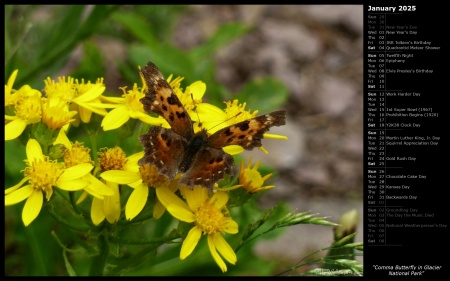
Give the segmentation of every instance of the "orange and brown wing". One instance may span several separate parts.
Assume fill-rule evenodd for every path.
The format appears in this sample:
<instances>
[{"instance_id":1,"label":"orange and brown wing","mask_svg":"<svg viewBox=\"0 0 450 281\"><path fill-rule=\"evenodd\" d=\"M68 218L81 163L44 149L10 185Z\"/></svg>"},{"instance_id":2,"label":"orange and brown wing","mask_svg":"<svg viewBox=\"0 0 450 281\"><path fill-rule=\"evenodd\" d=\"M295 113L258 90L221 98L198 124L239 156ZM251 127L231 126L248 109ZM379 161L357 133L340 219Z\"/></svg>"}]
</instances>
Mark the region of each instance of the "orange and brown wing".
<instances>
[{"instance_id":1,"label":"orange and brown wing","mask_svg":"<svg viewBox=\"0 0 450 281\"><path fill-rule=\"evenodd\" d=\"M263 134L269 130L273 126L280 126L285 124L286 111L282 110L283 111L277 111L263 115L231 125L216 132L208 138L208 147L221 148L230 145L238 145L247 150L252 150L253 148L262 146L261 139L263 138Z\"/></svg>"},{"instance_id":2,"label":"orange and brown wing","mask_svg":"<svg viewBox=\"0 0 450 281\"><path fill-rule=\"evenodd\" d=\"M139 160L138 164L141 165L147 164L154 165L157 167L160 174L166 175L171 181L178 172L178 167L185 150L185 142L181 137L181 136L168 129L157 126L152 126L145 135L140 136L140 141L144 148L144 157Z\"/></svg>"},{"instance_id":3,"label":"orange and brown wing","mask_svg":"<svg viewBox=\"0 0 450 281\"><path fill-rule=\"evenodd\" d=\"M149 90L145 93L145 97L140 100L144 106L144 110L150 113L152 112L162 116L169 124L174 132L180 135L186 139L190 139L194 134L192 126L192 122L187 112L172 89L159 70L153 63L150 62L143 68L140 71Z\"/></svg>"},{"instance_id":4,"label":"orange and brown wing","mask_svg":"<svg viewBox=\"0 0 450 281\"><path fill-rule=\"evenodd\" d=\"M234 163L234 158L220 149L205 147L198 154L196 159L189 169L183 174L179 182L179 184L185 185L191 188L196 185L199 185L210 189L211 191L215 183L223 178L225 174L231 174L231 169Z\"/></svg>"}]
</instances>

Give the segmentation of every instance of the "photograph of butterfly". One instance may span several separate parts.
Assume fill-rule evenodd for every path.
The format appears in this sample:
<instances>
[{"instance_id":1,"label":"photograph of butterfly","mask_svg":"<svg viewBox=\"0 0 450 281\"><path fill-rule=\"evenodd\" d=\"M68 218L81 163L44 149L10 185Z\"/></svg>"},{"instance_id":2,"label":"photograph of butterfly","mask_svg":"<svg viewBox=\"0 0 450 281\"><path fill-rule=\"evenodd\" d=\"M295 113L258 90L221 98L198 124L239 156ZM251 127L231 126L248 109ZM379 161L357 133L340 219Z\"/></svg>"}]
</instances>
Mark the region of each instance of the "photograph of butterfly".
<instances>
[{"instance_id":1,"label":"photograph of butterfly","mask_svg":"<svg viewBox=\"0 0 450 281\"><path fill-rule=\"evenodd\" d=\"M197 133L194 133L193 122L177 96L156 66L152 62L148 62L140 71L148 87L145 97L140 100L143 104L146 112L159 114L169 123L171 129L155 126L150 127L147 133L139 137L144 149L144 157L139 160L139 165L149 164L157 166L159 174L167 176L172 181L177 173L182 173L179 184L192 188L196 185L208 188L212 191L214 184L223 178L225 174L232 175L232 168L234 164L234 158L225 152L222 148L229 145L238 145L247 150L262 146L263 134L273 126L280 126L285 124L286 110L276 111L237 123L221 129L209 136L207 130L203 129Z\"/></svg>"}]
</instances>

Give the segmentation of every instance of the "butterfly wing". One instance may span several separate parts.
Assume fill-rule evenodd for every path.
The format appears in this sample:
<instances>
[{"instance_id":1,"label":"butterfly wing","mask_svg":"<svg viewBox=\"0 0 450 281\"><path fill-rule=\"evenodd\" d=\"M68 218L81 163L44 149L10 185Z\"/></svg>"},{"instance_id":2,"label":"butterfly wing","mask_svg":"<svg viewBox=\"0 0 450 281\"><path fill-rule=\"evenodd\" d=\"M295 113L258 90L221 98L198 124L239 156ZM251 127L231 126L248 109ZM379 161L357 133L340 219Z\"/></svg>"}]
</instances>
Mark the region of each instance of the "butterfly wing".
<instances>
[{"instance_id":1,"label":"butterfly wing","mask_svg":"<svg viewBox=\"0 0 450 281\"><path fill-rule=\"evenodd\" d=\"M273 126L280 126L285 124L286 111L282 110L283 111L277 111L246 120L224 128L211 135L208 139L208 147L221 148L230 145L238 145L247 150L251 150L255 147L262 147L261 139L263 138L263 134L269 130Z\"/></svg>"},{"instance_id":2,"label":"butterfly wing","mask_svg":"<svg viewBox=\"0 0 450 281\"><path fill-rule=\"evenodd\" d=\"M181 160L181 157L184 153L186 144L182 137L171 130L157 126L152 126L145 135L140 136L140 141L144 148L144 157L139 160L138 164L141 165L147 164L154 165L158 168L159 173L167 176L171 181L178 172L178 167Z\"/></svg>"},{"instance_id":3,"label":"butterfly wing","mask_svg":"<svg viewBox=\"0 0 450 281\"><path fill-rule=\"evenodd\" d=\"M140 70L141 73L149 90L145 93L145 97L140 100L143 103L145 111L155 113L162 116L169 124L174 132L189 140L194 134L192 123L187 111L186 111L176 95L157 67L149 61L146 66Z\"/></svg>"},{"instance_id":4,"label":"butterfly wing","mask_svg":"<svg viewBox=\"0 0 450 281\"><path fill-rule=\"evenodd\" d=\"M223 178L225 174L230 174L234 161L233 157L226 153L221 149L206 147L204 149L200 150L195 161L188 170L184 173L179 182L179 184L185 185L191 188L195 185L200 185L211 190L215 183Z\"/></svg>"}]
</instances>

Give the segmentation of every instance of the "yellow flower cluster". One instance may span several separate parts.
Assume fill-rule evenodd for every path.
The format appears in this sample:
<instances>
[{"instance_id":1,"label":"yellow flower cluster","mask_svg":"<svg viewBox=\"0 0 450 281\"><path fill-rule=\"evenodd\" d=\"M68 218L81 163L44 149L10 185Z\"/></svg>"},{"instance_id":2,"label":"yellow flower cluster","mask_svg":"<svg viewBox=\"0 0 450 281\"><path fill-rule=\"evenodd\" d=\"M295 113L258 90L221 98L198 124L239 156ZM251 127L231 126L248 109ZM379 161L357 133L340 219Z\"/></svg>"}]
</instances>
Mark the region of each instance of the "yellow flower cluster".
<instances>
[{"instance_id":1,"label":"yellow flower cluster","mask_svg":"<svg viewBox=\"0 0 450 281\"><path fill-rule=\"evenodd\" d=\"M23 171L25 176L18 184L5 190L5 207L25 201L22 213L23 223L27 226L37 218L44 204L44 195L47 202L52 198L54 187L70 192L79 191L78 205L92 194L90 213L92 223L96 226L106 220L110 224L118 223L122 213L121 199L122 193L121 185L125 185L133 189L125 204L124 213L126 220L130 221L139 215L148 204L149 193L156 194L156 200L153 206L153 219L159 219L166 210L175 218L192 226L185 238L180 253L180 258L184 259L192 253L202 235L206 235L211 255L222 271L226 271L227 267L222 258L234 265L237 260L235 252L222 236L223 233L236 234L239 228L228 212L229 191L240 188L252 194L275 186L262 186L271 175L263 176L257 171L260 161L251 169L251 159L246 168L242 163L237 186L230 188L219 188L217 184L213 193L202 187L191 189L178 185L179 175L172 181L159 173L157 168L148 164L139 165L137 161L143 157L143 151L137 152L127 157L123 147L117 147L97 149L93 140L90 149L80 142L69 140L67 133L70 126L79 126L90 123L94 113L102 118L101 125L103 131L113 130L121 127L131 119L137 119L146 124L170 128L169 124L161 117L153 117L146 113L140 100L144 96L147 89L144 80L142 88L134 84L131 90L122 87L123 97L110 97L103 95L106 88L102 79L97 79L95 83L80 81L70 77L61 77L57 81L47 78L42 92L26 85L14 90L14 82L19 72L15 70L5 85L5 142L19 138L26 141L26 167ZM203 128L213 128L210 133L240 121L255 117L257 111L251 112L245 110L246 104L239 104L237 100L228 102L224 110L207 103L202 103L202 98L206 90L205 82L197 81L186 87L184 91L180 86L183 78L177 78L170 82L171 76L168 81L192 119L197 122L201 119ZM223 149L228 153L235 154L242 152L242 147L230 146ZM271 135L273 138L287 139L283 136Z\"/></svg>"}]
</instances>

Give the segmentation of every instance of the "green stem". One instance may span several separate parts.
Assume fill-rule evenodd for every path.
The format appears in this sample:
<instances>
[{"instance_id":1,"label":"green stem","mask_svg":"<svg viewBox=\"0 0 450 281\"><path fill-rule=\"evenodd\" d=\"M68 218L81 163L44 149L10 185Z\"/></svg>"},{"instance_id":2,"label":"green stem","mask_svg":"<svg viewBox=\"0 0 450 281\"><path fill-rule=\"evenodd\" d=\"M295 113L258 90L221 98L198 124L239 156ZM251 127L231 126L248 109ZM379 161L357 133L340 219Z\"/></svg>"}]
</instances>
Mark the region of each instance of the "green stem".
<instances>
[{"instance_id":1,"label":"green stem","mask_svg":"<svg viewBox=\"0 0 450 281\"><path fill-rule=\"evenodd\" d=\"M104 235L100 234L98 238L98 243L97 243L99 250L99 255L95 256L91 265L89 275L92 276L103 276L104 274L104 270L108 256L109 256L109 246L107 241Z\"/></svg>"},{"instance_id":2,"label":"green stem","mask_svg":"<svg viewBox=\"0 0 450 281\"><path fill-rule=\"evenodd\" d=\"M272 228L259 234L250 239L248 239L245 241L241 241L241 243L236 247L235 252L236 254L238 251L238 250L247 244L254 240L260 236L261 236L275 229Z\"/></svg>"},{"instance_id":3,"label":"green stem","mask_svg":"<svg viewBox=\"0 0 450 281\"><path fill-rule=\"evenodd\" d=\"M93 133L87 129L86 130L89 136L91 143L91 148L93 159L93 160L96 164L98 161L98 155L97 138L96 133Z\"/></svg>"},{"instance_id":4,"label":"green stem","mask_svg":"<svg viewBox=\"0 0 450 281\"><path fill-rule=\"evenodd\" d=\"M121 244L133 244L137 245L144 244L157 244L168 243L175 239L180 238L179 234L176 230L172 230L168 235L161 237L157 238L145 239L137 241L132 239L124 239L116 237L108 237L108 239L112 242L118 243Z\"/></svg>"},{"instance_id":5,"label":"green stem","mask_svg":"<svg viewBox=\"0 0 450 281\"><path fill-rule=\"evenodd\" d=\"M82 253L85 251L81 250L76 250L68 248L63 244L59 238L54 230L53 231L52 229L51 234L55 239L59 245L64 251L64 252L75 253Z\"/></svg>"},{"instance_id":6,"label":"green stem","mask_svg":"<svg viewBox=\"0 0 450 281\"><path fill-rule=\"evenodd\" d=\"M292 271L303 266L316 263L324 259L320 258L316 260L311 261L303 263L304 264L298 264L301 262L311 256L315 255L320 252L324 250L322 249L320 249L304 257L294 266L287 269L286 270L279 273L274 276L279 276L287 272Z\"/></svg>"}]
</instances>

